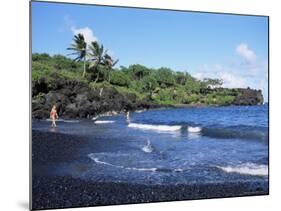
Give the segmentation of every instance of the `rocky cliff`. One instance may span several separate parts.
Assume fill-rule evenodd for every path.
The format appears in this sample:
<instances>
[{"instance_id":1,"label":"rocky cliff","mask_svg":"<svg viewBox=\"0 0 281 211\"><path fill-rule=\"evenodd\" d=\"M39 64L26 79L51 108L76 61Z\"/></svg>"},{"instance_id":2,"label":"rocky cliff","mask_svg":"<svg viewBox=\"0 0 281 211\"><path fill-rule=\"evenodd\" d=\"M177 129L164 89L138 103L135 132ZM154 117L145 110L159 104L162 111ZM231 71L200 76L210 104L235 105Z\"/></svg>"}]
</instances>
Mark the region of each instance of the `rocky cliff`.
<instances>
[{"instance_id":1,"label":"rocky cliff","mask_svg":"<svg viewBox=\"0 0 281 211\"><path fill-rule=\"evenodd\" d=\"M114 87L100 88L91 88L85 83L79 82L72 80L66 80L58 77L57 80L53 80L51 83L46 80L40 80L32 83L32 118L48 118L51 107L56 104L59 116L65 118L91 118L99 114L102 114L106 112L119 113L125 110L146 109L160 107L162 106L154 103L149 100L138 100L135 94L129 93L119 93ZM238 94L235 98L232 104L235 105L257 105L263 103L263 97L261 91L249 89L238 89Z\"/></svg>"},{"instance_id":2,"label":"rocky cliff","mask_svg":"<svg viewBox=\"0 0 281 211\"><path fill-rule=\"evenodd\" d=\"M238 92L239 94L235 99L233 103L235 105L258 105L263 104L263 96L261 90L255 90L248 88L246 89L238 89Z\"/></svg>"},{"instance_id":3,"label":"rocky cliff","mask_svg":"<svg viewBox=\"0 0 281 211\"><path fill-rule=\"evenodd\" d=\"M57 107L58 115L65 118L91 118L99 114L107 112L117 113L122 112L126 109L130 110L155 108L158 105L143 101L137 101L136 94L121 94L114 88L100 88L94 89L83 83L75 81L63 80L61 78L49 85L47 81L40 81L33 83L32 90L32 118L48 118L49 116L50 109L54 103Z\"/></svg>"}]
</instances>

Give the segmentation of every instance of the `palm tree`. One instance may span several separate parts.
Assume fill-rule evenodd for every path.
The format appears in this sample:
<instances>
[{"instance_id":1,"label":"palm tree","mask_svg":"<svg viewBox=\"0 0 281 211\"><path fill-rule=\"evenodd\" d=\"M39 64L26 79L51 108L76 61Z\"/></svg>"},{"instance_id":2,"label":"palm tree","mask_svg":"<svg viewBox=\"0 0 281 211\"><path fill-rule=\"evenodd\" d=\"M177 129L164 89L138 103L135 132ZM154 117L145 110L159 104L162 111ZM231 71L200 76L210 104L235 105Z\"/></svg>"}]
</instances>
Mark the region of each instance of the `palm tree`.
<instances>
[{"instance_id":1,"label":"palm tree","mask_svg":"<svg viewBox=\"0 0 281 211\"><path fill-rule=\"evenodd\" d=\"M104 65L108 72L108 81L110 84L110 72L114 66L118 63L119 60L118 59L114 61L112 57L109 54L105 53L105 56L104 54L102 64Z\"/></svg>"},{"instance_id":2,"label":"palm tree","mask_svg":"<svg viewBox=\"0 0 281 211\"><path fill-rule=\"evenodd\" d=\"M73 40L74 42L70 45L72 46L66 49L69 50L75 51L69 55L74 55L78 56L72 61L82 61L82 59L84 63L84 67L82 77L85 77L86 69L86 62L87 48L87 44L83 35L83 34L78 33L80 34L75 35Z\"/></svg>"},{"instance_id":3,"label":"palm tree","mask_svg":"<svg viewBox=\"0 0 281 211\"><path fill-rule=\"evenodd\" d=\"M94 69L94 72L97 72L97 76L94 82L95 84L98 81L99 77L99 72L98 68L102 63L104 55L107 52L105 51L104 53L104 48L102 44L101 47L97 41L94 41L93 43L92 41L89 47L89 53L88 53L91 63L89 67Z\"/></svg>"}]
</instances>

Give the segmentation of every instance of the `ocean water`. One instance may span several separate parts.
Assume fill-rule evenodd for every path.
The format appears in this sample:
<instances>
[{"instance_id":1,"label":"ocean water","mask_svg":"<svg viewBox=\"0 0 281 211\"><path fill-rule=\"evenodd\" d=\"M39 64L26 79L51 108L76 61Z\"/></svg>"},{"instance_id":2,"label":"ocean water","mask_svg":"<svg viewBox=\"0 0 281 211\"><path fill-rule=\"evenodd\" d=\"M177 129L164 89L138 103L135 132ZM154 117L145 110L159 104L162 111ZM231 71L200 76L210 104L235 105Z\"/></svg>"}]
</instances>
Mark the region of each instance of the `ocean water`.
<instances>
[{"instance_id":1,"label":"ocean water","mask_svg":"<svg viewBox=\"0 0 281 211\"><path fill-rule=\"evenodd\" d=\"M33 129L37 130L79 135L88 138L93 144L90 148L80 152L90 160L87 170L76 172L69 169L78 163L56 165L61 174L70 174L75 177L101 182L119 182L147 184L170 184L215 183L246 181L257 183L268 181L268 105L260 106L235 106L191 108L174 108L132 112L128 121L124 115L108 116L101 117L95 120L65 120L58 121L56 130L50 129L50 121L33 121Z\"/></svg>"}]
</instances>

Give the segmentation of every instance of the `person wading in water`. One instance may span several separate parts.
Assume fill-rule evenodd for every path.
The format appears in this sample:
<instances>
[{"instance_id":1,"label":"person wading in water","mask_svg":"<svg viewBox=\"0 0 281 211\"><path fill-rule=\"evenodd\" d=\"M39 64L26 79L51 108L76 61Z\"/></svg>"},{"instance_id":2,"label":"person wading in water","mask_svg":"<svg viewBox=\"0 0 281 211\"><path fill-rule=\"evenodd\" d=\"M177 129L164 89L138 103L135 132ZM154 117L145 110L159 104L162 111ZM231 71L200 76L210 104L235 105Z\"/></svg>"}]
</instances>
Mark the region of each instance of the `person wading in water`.
<instances>
[{"instance_id":1,"label":"person wading in water","mask_svg":"<svg viewBox=\"0 0 281 211\"><path fill-rule=\"evenodd\" d=\"M54 104L53 106L50 113L50 117L52 121L52 123L51 127L56 127L56 119L58 119L58 115L57 112L56 107Z\"/></svg>"}]
</instances>

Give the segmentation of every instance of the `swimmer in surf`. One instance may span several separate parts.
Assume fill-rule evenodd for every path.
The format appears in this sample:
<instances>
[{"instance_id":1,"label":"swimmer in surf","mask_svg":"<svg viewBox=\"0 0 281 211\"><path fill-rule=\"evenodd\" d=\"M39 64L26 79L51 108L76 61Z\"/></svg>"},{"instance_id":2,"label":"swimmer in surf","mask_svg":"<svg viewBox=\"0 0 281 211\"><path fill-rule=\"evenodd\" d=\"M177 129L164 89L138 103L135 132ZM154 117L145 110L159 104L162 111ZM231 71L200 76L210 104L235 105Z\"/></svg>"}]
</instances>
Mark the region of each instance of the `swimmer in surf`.
<instances>
[{"instance_id":1,"label":"swimmer in surf","mask_svg":"<svg viewBox=\"0 0 281 211\"><path fill-rule=\"evenodd\" d=\"M130 111L127 109L125 109L126 119L127 122L130 123Z\"/></svg>"}]
</instances>

